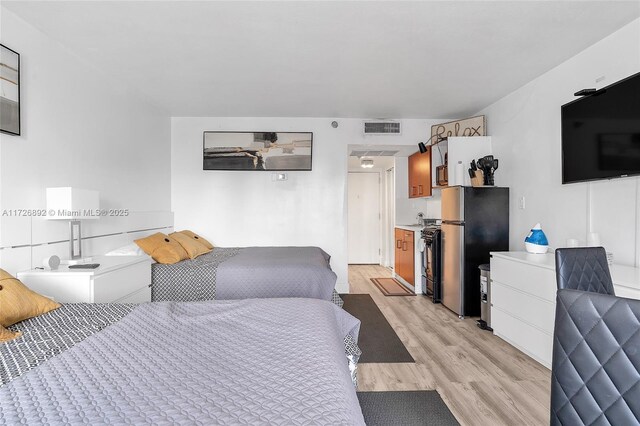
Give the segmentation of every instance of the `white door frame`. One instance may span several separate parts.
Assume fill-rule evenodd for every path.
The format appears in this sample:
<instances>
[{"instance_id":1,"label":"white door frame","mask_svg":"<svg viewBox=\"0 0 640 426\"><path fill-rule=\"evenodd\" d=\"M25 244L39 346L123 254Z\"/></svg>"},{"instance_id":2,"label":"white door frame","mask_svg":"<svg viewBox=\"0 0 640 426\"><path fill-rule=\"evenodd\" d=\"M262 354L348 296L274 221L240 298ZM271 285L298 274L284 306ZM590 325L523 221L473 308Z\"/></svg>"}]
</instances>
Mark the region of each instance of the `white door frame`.
<instances>
[{"instance_id":1,"label":"white door frame","mask_svg":"<svg viewBox=\"0 0 640 426\"><path fill-rule=\"evenodd\" d=\"M384 216L382 238L383 238L384 256L382 260L382 265L388 267L393 267L395 259L394 260L395 248L395 237L394 233L395 223L395 167L392 167L384 171L384 203L383 214Z\"/></svg>"}]
</instances>

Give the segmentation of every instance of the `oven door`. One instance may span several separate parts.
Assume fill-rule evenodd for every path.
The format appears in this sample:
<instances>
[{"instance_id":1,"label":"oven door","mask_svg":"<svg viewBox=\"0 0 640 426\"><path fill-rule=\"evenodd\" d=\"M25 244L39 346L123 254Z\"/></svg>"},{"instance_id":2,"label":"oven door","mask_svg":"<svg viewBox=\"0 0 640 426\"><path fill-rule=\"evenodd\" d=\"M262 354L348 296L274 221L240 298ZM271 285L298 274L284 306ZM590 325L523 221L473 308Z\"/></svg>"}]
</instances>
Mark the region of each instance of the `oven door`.
<instances>
[{"instance_id":1,"label":"oven door","mask_svg":"<svg viewBox=\"0 0 640 426\"><path fill-rule=\"evenodd\" d=\"M434 276L434 264L433 262L434 258L433 253L433 249L434 245L432 240L427 240L425 247L424 254L425 273L427 278L432 281Z\"/></svg>"}]
</instances>

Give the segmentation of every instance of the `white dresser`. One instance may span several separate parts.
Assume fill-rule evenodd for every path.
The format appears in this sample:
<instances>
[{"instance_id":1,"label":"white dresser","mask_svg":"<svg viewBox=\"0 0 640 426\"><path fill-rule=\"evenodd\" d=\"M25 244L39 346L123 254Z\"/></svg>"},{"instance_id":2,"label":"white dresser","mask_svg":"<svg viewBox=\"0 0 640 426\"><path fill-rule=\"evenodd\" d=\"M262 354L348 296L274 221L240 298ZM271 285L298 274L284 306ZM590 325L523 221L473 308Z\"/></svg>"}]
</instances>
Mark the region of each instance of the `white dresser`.
<instances>
[{"instance_id":1,"label":"white dresser","mask_svg":"<svg viewBox=\"0 0 640 426\"><path fill-rule=\"evenodd\" d=\"M63 303L141 303L151 301L151 269L152 259L147 256L94 256L89 263L100 263L99 267L95 269L70 269L65 265L61 265L59 269L54 271L50 270L36 269L17 273L17 278L34 291Z\"/></svg>"},{"instance_id":2,"label":"white dresser","mask_svg":"<svg viewBox=\"0 0 640 426\"><path fill-rule=\"evenodd\" d=\"M556 294L555 259L554 254L535 255L524 252L492 252L491 257L491 298L492 302L491 313L491 325L495 334L547 367L551 367ZM610 269L617 296L636 299L640 299L640 269L613 264Z\"/></svg>"}]
</instances>

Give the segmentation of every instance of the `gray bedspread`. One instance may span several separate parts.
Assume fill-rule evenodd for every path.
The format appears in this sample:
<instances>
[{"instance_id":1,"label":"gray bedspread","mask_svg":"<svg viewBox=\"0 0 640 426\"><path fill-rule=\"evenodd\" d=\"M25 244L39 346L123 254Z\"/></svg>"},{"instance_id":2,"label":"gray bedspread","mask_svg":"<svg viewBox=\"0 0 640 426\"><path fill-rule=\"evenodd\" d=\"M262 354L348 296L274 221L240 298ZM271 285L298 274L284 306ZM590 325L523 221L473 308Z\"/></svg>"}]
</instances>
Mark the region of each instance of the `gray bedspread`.
<instances>
[{"instance_id":1,"label":"gray bedspread","mask_svg":"<svg viewBox=\"0 0 640 426\"><path fill-rule=\"evenodd\" d=\"M360 322L330 302L307 299L254 299L239 301L143 304L114 324L92 335L0 388L0 424L102 424L106 423L163 424L326 424L363 425L363 419L344 355L343 337L350 333L357 338Z\"/></svg>"},{"instance_id":2,"label":"gray bedspread","mask_svg":"<svg viewBox=\"0 0 640 426\"><path fill-rule=\"evenodd\" d=\"M247 248L216 248L210 253L172 265L152 264L152 301L183 301L220 300L256 298L301 297L332 300L337 277L329 265L330 256L318 247L251 247Z\"/></svg>"},{"instance_id":3,"label":"gray bedspread","mask_svg":"<svg viewBox=\"0 0 640 426\"><path fill-rule=\"evenodd\" d=\"M255 298L304 297L325 300L331 300L337 277L335 273L329 268L329 255L317 247L250 247L241 250L234 256L221 263L218 268L216 280L216 296L217 300Z\"/></svg>"}]
</instances>

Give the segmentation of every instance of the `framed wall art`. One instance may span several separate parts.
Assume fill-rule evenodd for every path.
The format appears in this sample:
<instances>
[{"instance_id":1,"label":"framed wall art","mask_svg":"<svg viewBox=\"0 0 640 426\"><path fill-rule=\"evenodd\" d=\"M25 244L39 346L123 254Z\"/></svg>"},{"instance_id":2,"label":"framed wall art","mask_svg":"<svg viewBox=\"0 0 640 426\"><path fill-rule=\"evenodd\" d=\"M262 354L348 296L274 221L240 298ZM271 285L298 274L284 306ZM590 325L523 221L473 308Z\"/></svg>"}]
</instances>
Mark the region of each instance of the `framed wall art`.
<instances>
[{"instance_id":1,"label":"framed wall art","mask_svg":"<svg viewBox=\"0 0 640 426\"><path fill-rule=\"evenodd\" d=\"M313 133L309 132L240 132L218 131L205 131L203 135L203 170L210 170L279 171L312 171L312 155Z\"/></svg>"},{"instance_id":2,"label":"framed wall art","mask_svg":"<svg viewBox=\"0 0 640 426\"><path fill-rule=\"evenodd\" d=\"M20 125L20 55L16 52L0 44L0 132L15 135L20 135L21 130Z\"/></svg>"}]
</instances>

